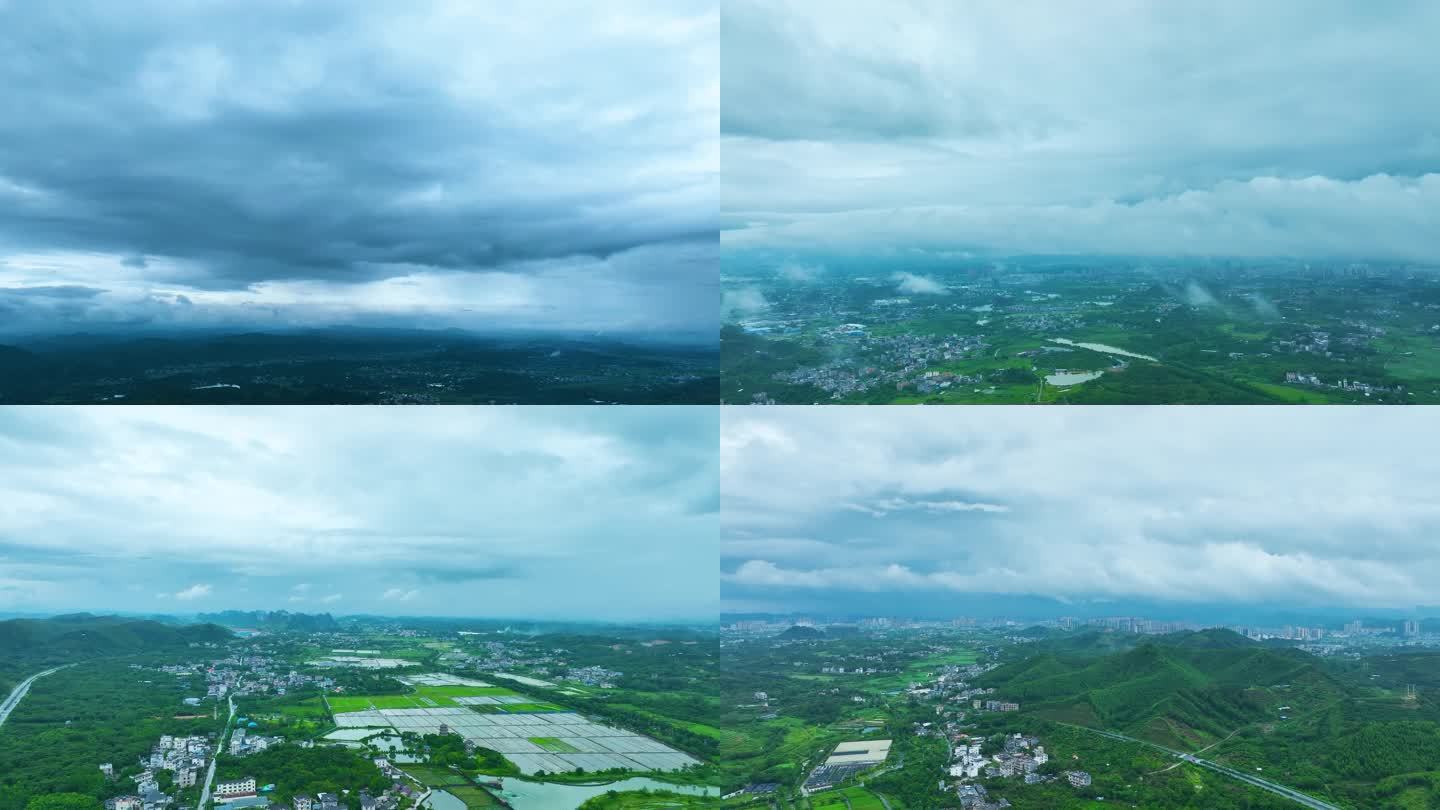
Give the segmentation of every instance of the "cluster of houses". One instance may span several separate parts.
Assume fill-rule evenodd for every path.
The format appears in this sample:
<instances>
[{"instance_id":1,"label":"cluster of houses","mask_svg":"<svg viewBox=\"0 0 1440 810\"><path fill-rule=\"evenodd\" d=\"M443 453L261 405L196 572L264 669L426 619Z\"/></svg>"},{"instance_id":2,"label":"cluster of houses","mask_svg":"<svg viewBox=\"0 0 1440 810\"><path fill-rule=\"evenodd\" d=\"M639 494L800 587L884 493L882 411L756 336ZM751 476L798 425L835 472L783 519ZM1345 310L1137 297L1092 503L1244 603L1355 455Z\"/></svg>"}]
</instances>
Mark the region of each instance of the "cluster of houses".
<instances>
[{"instance_id":1,"label":"cluster of houses","mask_svg":"<svg viewBox=\"0 0 1440 810\"><path fill-rule=\"evenodd\" d=\"M202 736L182 736L162 735L148 755L138 760L142 770L132 777L135 784L135 794L118 797L107 803L107 810L162 810L173 805L173 797L161 791L157 774L163 771L171 772L174 786L183 789L195 785L211 756L211 740ZM117 778L113 763L99 764L99 770L108 779Z\"/></svg>"},{"instance_id":2,"label":"cluster of houses","mask_svg":"<svg viewBox=\"0 0 1440 810\"><path fill-rule=\"evenodd\" d=\"M957 796L966 810L982 810L1009 806L1005 800L992 801L983 787L966 781L981 778L1021 778L1028 785L1066 779L1073 788L1087 787L1092 783L1089 772L1076 770L1066 771L1060 774L1040 773L1041 767L1051 760L1038 737L1015 733L1005 736L1003 750L988 757L983 754L981 744L973 742L956 746L949 774L958 779Z\"/></svg>"},{"instance_id":3,"label":"cluster of houses","mask_svg":"<svg viewBox=\"0 0 1440 810\"><path fill-rule=\"evenodd\" d=\"M961 808L965 810L1003 810L1012 806L1007 799L1001 798L991 801L985 786L976 784L960 785L957 794Z\"/></svg>"},{"instance_id":4,"label":"cluster of houses","mask_svg":"<svg viewBox=\"0 0 1440 810\"><path fill-rule=\"evenodd\" d=\"M1362 393L1368 396L1377 393L1394 393L1402 390L1403 386L1393 386L1374 385L1356 380L1341 379L1333 383L1326 382L1316 375L1312 373L1290 371L1285 373L1285 382L1293 384L1307 385L1317 387L1332 388L1352 392Z\"/></svg>"},{"instance_id":5,"label":"cluster of houses","mask_svg":"<svg viewBox=\"0 0 1440 810\"><path fill-rule=\"evenodd\" d=\"M172 806L173 801L172 797L164 796L157 798L150 798L133 795L128 795L107 799L103 804L106 810L163 810Z\"/></svg>"},{"instance_id":6,"label":"cluster of houses","mask_svg":"<svg viewBox=\"0 0 1440 810\"><path fill-rule=\"evenodd\" d=\"M241 724L232 733L229 742L228 753L234 756L245 756L266 750L270 747L281 744L285 741L283 737L253 734L249 733L249 727L254 727L254 722L249 723L247 727L245 718L240 718Z\"/></svg>"},{"instance_id":7,"label":"cluster of houses","mask_svg":"<svg viewBox=\"0 0 1440 810\"><path fill-rule=\"evenodd\" d=\"M274 786L259 786L255 777L247 776L242 779L220 782L214 786L214 799L216 804L234 810L243 810L247 808L262 808L266 810L339 810L343 806L340 795L322 792L312 796L307 794L294 796L289 805L272 802L262 794ZM377 797L362 789L358 795L361 810L397 810L402 797L416 798L413 788L402 792L401 785L397 784Z\"/></svg>"},{"instance_id":8,"label":"cluster of houses","mask_svg":"<svg viewBox=\"0 0 1440 810\"><path fill-rule=\"evenodd\" d=\"M291 691L304 687L317 687L326 691L334 690L334 679L328 676L304 674L292 669L284 662L265 655L247 652L213 662L206 670L207 697L221 698L229 696L266 695L284 695Z\"/></svg>"},{"instance_id":9,"label":"cluster of houses","mask_svg":"<svg viewBox=\"0 0 1440 810\"><path fill-rule=\"evenodd\" d=\"M603 688L614 688L617 680L623 676L623 672L610 670L597 666L587 666L589 667L571 668L563 677L569 680L577 681L588 686Z\"/></svg>"},{"instance_id":10,"label":"cluster of houses","mask_svg":"<svg viewBox=\"0 0 1440 810\"><path fill-rule=\"evenodd\" d=\"M301 687L317 687L330 692L334 687L334 680L328 676L304 674L288 667L287 661L253 651L244 651L205 663L167 665L151 668L132 663L132 669L146 669L160 672L184 679L203 677L206 684L206 698L223 699L229 696L241 697L249 695L283 695ZM193 706L202 702L201 698L189 698L184 702ZM181 684L188 689L190 684L187 679Z\"/></svg>"}]
</instances>

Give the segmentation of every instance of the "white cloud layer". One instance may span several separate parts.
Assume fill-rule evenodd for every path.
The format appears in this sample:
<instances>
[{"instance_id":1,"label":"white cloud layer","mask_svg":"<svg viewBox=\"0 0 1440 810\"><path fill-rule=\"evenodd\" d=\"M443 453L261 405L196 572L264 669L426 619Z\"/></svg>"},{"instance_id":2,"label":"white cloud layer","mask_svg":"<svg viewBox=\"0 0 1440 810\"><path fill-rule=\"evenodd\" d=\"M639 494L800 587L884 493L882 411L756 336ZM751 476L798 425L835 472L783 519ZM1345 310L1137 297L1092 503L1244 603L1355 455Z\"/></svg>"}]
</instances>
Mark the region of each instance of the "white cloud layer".
<instances>
[{"instance_id":1,"label":"white cloud layer","mask_svg":"<svg viewBox=\"0 0 1440 810\"><path fill-rule=\"evenodd\" d=\"M276 608L530 617L703 618L715 612L718 499L714 409L478 408L433 409L423 420L398 408L21 408L0 408L0 608L163 610L122 587L134 581L198 608Z\"/></svg>"},{"instance_id":2,"label":"white cloud layer","mask_svg":"<svg viewBox=\"0 0 1440 810\"><path fill-rule=\"evenodd\" d=\"M729 0L722 24L723 241L726 247L848 250L897 247L1001 252L1336 257L1440 262L1440 131L1440 60L1429 33L1440 28L1440 6L1420 0L1375 4L1304 0L1147 3L1125 0L1080 4L1005 0L824 3L816 0Z\"/></svg>"},{"instance_id":3,"label":"white cloud layer","mask_svg":"<svg viewBox=\"0 0 1440 810\"><path fill-rule=\"evenodd\" d=\"M1066 599L1405 607L1430 601L1440 559L1432 539L1440 530L1440 502L1430 484L1440 472L1440 444L1423 409L1305 411L1175 406L1154 408L1003 409L724 409L722 430L722 578L727 599L829 594L840 605L846 593L994 593Z\"/></svg>"}]
</instances>

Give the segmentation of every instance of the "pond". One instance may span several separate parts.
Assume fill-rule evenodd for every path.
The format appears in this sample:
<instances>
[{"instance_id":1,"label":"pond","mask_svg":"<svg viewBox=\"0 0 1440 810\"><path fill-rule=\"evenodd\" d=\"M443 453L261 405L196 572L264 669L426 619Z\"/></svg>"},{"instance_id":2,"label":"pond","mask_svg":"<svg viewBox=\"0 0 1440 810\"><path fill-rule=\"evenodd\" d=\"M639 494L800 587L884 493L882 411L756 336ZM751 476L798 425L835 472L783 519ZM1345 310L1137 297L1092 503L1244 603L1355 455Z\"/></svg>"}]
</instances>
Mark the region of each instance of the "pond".
<instances>
[{"instance_id":1,"label":"pond","mask_svg":"<svg viewBox=\"0 0 1440 810\"><path fill-rule=\"evenodd\" d=\"M1096 379L1104 374L1100 371L1058 371L1045 377L1046 382L1053 386L1061 387L1073 385Z\"/></svg>"},{"instance_id":2,"label":"pond","mask_svg":"<svg viewBox=\"0 0 1440 810\"><path fill-rule=\"evenodd\" d=\"M609 783L592 785L573 785L535 782L512 778L501 779L501 796L516 810L572 810L591 798L613 791L663 790L687 795L704 796L719 796L719 788L690 785L675 785L647 778L637 777ZM463 802L456 804L449 803L441 804L432 801L432 805L439 810L463 810ZM459 802L453 795L445 794L447 800Z\"/></svg>"}]
</instances>

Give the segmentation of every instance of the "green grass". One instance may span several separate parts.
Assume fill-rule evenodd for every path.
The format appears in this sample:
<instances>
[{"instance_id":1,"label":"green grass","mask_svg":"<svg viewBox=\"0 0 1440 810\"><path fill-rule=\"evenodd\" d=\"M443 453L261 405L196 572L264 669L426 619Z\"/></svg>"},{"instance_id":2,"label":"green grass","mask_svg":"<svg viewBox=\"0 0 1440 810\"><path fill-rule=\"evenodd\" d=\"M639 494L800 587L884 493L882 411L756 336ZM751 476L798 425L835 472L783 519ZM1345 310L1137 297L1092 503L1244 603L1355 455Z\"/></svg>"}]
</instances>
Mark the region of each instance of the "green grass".
<instances>
[{"instance_id":1,"label":"green grass","mask_svg":"<svg viewBox=\"0 0 1440 810\"><path fill-rule=\"evenodd\" d=\"M1273 395L1288 403L1303 404L1327 404L1334 401L1321 391L1313 389L1303 389L1280 384L1256 382L1254 386L1265 392Z\"/></svg>"},{"instance_id":2,"label":"green grass","mask_svg":"<svg viewBox=\"0 0 1440 810\"><path fill-rule=\"evenodd\" d=\"M503 687L440 686L418 686L410 693L397 695L351 696L333 696L328 699L334 713L366 711L373 705L375 709L406 708L452 707L465 705L456 702L453 698L479 696L512 696L520 694ZM520 705L539 705L535 704L515 704Z\"/></svg>"},{"instance_id":3,"label":"green grass","mask_svg":"<svg viewBox=\"0 0 1440 810\"><path fill-rule=\"evenodd\" d=\"M487 791L482 788L474 786L445 788L447 792L464 802L467 808L480 808L501 807L500 803Z\"/></svg>"},{"instance_id":4,"label":"green grass","mask_svg":"<svg viewBox=\"0 0 1440 810\"><path fill-rule=\"evenodd\" d=\"M406 765L401 768L406 772L430 787L448 787L467 786L472 783L461 774L442 768L420 765Z\"/></svg>"},{"instance_id":5,"label":"green grass","mask_svg":"<svg viewBox=\"0 0 1440 810\"><path fill-rule=\"evenodd\" d=\"M328 698L332 713L367 711L372 708L380 709L393 708L413 708L418 705L407 695L376 695L374 696L333 696Z\"/></svg>"},{"instance_id":6,"label":"green grass","mask_svg":"<svg viewBox=\"0 0 1440 810\"><path fill-rule=\"evenodd\" d=\"M719 803L713 798L702 797L663 792L625 791L605 794L593 798L581 805L581 810L683 810L687 808L714 807Z\"/></svg>"},{"instance_id":7,"label":"green grass","mask_svg":"<svg viewBox=\"0 0 1440 810\"><path fill-rule=\"evenodd\" d=\"M874 810L884 810L884 805L874 793L864 787L850 787L841 790L827 791L813 797L811 801L812 810L848 810Z\"/></svg>"},{"instance_id":8,"label":"green grass","mask_svg":"<svg viewBox=\"0 0 1440 810\"><path fill-rule=\"evenodd\" d=\"M486 696L508 696L520 694L510 688L496 686L486 687L455 685L453 686L419 686L415 688L417 694L428 696L435 699L459 697Z\"/></svg>"},{"instance_id":9,"label":"green grass","mask_svg":"<svg viewBox=\"0 0 1440 810\"><path fill-rule=\"evenodd\" d=\"M558 738L548 737L531 737L527 739L532 743L548 751L556 753L578 753L580 750Z\"/></svg>"}]
</instances>

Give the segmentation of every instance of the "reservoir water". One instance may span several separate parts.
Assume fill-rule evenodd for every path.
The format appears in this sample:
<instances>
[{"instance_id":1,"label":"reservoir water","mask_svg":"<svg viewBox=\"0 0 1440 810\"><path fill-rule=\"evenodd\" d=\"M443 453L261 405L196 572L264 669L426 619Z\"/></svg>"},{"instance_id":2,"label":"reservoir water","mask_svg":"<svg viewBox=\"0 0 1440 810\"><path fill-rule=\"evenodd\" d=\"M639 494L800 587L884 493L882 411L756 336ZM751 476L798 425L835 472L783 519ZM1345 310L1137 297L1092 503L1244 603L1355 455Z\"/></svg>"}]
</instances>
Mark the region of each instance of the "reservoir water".
<instances>
[{"instance_id":1,"label":"reservoir water","mask_svg":"<svg viewBox=\"0 0 1440 810\"><path fill-rule=\"evenodd\" d=\"M1087 349L1098 352L1158 362L1157 358L1147 355L1132 352L1120 348L1098 343L1078 342L1063 338L1049 338L1050 342Z\"/></svg>"}]
</instances>

